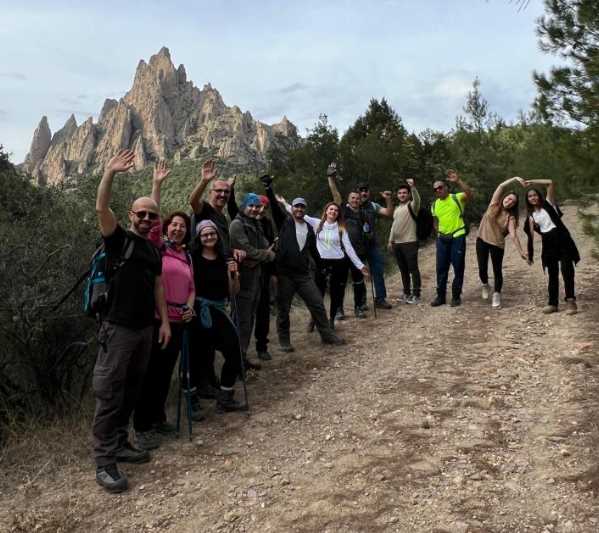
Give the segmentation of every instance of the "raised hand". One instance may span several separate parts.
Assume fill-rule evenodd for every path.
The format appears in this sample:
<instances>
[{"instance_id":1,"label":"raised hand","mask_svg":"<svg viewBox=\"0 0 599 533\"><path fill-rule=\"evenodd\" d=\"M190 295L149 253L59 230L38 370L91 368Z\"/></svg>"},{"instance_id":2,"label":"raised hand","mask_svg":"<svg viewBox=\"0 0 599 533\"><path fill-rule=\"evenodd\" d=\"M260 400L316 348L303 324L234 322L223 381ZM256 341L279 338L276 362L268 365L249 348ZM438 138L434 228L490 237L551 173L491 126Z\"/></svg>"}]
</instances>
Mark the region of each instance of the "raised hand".
<instances>
[{"instance_id":1,"label":"raised hand","mask_svg":"<svg viewBox=\"0 0 599 533\"><path fill-rule=\"evenodd\" d=\"M327 170L326 174L327 176L328 177L336 177L337 173L337 166L336 162L332 162L328 165Z\"/></svg>"},{"instance_id":2,"label":"raised hand","mask_svg":"<svg viewBox=\"0 0 599 533\"><path fill-rule=\"evenodd\" d=\"M233 188L236 182L237 176L235 175L230 178L229 178L228 182L230 187Z\"/></svg>"},{"instance_id":3,"label":"raised hand","mask_svg":"<svg viewBox=\"0 0 599 533\"><path fill-rule=\"evenodd\" d=\"M412 178L407 178L406 181L407 185L411 188L413 188L415 185L415 180Z\"/></svg>"},{"instance_id":4,"label":"raised hand","mask_svg":"<svg viewBox=\"0 0 599 533\"><path fill-rule=\"evenodd\" d=\"M522 178L517 176L512 179L516 180L522 187L526 187L527 186L526 181Z\"/></svg>"},{"instance_id":5,"label":"raised hand","mask_svg":"<svg viewBox=\"0 0 599 533\"><path fill-rule=\"evenodd\" d=\"M153 173L153 180L156 182L161 183L167 178L171 171L167 164L164 160L160 160L160 161L156 163Z\"/></svg>"},{"instance_id":6,"label":"raised hand","mask_svg":"<svg viewBox=\"0 0 599 533\"><path fill-rule=\"evenodd\" d=\"M130 170L134 165L134 159L135 155L133 151L126 149L122 149L114 156L110 159L107 165L107 170L114 172L124 172Z\"/></svg>"},{"instance_id":7,"label":"raised hand","mask_svg":"<svg viewBox=\"0 0 599 533\"><path fill-rule=\"evenodd\" d=\"M285 204L287 203L285 199L282 195L276 194L275 196L278 202Z\"/></svg>"},{"instance_id":8,"label":"raised hand","mask_svg":"<svg viewBox=\"0 0 599 533\"><path fill-rule=\"evenodd\" d=\"M208 182L214 180L218 175L218 171L216 167L216 163L212 160L208 160L203 163L202 168L202 179Z\"/></svg>"},{"instance_id":9,"label":"raised hand","mask_svg":"<svg viewBox=\"0 0 599 533\"><path fill-rule=\"evenodd\" d=\"M456 170L452 169L448 169L447 172L447 180L454 183L458 181L459 180L459 176Z\"/></svg>"}]
</instances>

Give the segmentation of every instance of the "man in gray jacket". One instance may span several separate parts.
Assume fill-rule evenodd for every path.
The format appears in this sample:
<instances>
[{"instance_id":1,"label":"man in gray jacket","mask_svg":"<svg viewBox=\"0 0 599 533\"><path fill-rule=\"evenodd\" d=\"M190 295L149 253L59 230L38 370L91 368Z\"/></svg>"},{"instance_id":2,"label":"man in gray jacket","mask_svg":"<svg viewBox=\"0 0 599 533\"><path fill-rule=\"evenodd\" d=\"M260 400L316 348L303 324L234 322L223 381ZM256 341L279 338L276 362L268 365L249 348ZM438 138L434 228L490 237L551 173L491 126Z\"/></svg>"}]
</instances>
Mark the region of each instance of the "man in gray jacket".
<instances>
[{"instance_id":1,"label":"man in gray jacket","mask_svg":"<svg viewBox=\"0 0 599 533\"><path fill-rule=\"evenodd\" d=\"M247 254L240 266L240 291L237 297L237 308L241 349L246 368L257 369L261 368L259 363L251 361L246 357L253 329L257 307L259 302L261 285L261 267L262 263L274 261L275 255L263 234L258 217L262 204L259 196L253 193L247 193L240 205L241 209L231 224L229 230L232 248L242 250Z\"/></svg>"}]
</instances>

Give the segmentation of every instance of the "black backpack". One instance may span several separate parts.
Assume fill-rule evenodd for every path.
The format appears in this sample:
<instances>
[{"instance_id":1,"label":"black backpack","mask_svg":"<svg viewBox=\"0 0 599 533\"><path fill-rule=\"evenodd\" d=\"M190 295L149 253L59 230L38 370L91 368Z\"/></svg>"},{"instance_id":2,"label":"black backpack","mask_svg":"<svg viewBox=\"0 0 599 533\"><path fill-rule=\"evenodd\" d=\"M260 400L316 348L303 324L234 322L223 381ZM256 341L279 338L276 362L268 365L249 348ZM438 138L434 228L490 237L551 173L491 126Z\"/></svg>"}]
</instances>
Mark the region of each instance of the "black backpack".
<instances>
[{"instance_id":1,"label":"black backpack","mask_svg":"<svg viewBox=\"0 0 599 533\"><path fill-rule=\"evenodd\" d=\"M432 234L434 226L433 221L433 217L429 206L421 206L417 214L414 213L410 204L411 203L407 203L408 209L411 216L416 223L416 232L418 241L424 242L430 238Z\"/></svg>"}]
</instances>

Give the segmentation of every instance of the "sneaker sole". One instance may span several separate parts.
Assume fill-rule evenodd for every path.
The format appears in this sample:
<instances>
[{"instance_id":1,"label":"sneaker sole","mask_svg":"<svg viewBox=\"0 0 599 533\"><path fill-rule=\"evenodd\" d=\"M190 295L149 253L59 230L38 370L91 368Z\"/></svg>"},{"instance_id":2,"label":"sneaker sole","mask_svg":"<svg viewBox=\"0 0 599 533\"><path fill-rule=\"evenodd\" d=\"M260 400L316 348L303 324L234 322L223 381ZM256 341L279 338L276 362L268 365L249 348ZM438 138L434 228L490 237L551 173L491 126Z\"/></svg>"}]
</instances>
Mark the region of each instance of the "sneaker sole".
<instances>
[{"instance_id":1,"label":"sneaker sole","mask_svg":"<svg viewBox=\"0 0 599 533\"><path fill-rule=\"evenodd\" d=\"M116 487L114 487L108 486L96 479L96 483L101 487L108 492L112 494L116 494L124 492L129 489L128 488L128 484L124 486Z\"/></svg>"}]
</instances>

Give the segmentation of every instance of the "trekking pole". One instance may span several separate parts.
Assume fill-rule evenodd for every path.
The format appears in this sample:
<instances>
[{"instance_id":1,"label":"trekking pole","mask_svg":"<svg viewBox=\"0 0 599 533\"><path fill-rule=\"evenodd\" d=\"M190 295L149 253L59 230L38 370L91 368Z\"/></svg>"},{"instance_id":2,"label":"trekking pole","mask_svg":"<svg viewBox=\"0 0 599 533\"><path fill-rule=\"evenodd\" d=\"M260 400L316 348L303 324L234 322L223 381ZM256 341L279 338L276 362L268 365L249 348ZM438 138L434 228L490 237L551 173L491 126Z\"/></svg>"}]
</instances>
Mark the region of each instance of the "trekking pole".
<instances>
[{"instance_id":1,"label":"trekking pole","mask_svg":"<svg viewBox=\"0 0 599 533\"><path fill-rule=\"evenodd\" d=\"M181 410L182 397L185 396L189 440L192 441L192 403L191 398L194 390L191 386L189 355L189 333L186 327L183 333L181 352L181 356L179 366L179 390L177 410L177 423L176 421L177 436L180 432Z\"/></svg>"},{"instance_id":2,"label":"trekking pole","mask_svg":"<svg viewBox=\"0 0 599 533\"><path fill-rule=\"evenodd\" d=\"M377 318L376 303L374 288L374 282L372 272L370 276L371 285L371 289L373 305L373 310L375 319Z\"/></svg>"},{"instance_id":3,"label":"trekking pole","mask_svg":"<svg viewBox=\"0 0 599 533\"><path fill-rule=\"evenodd\" d=\"M239 319L237 299L233 293L231 296L231 303L233 319L233 323L236 331L240 357L240 371L244 394L245 403L243 407L245 411L249 411L249 405L247 388L246 379L246 373L245 364L241 347L239 332Z\"/></svg>"}]
</instances>

